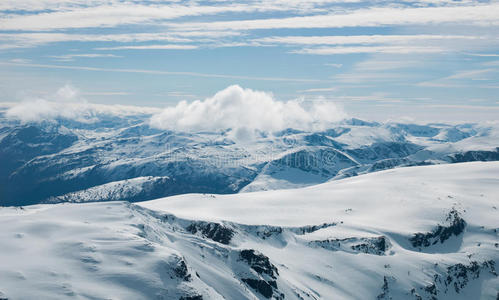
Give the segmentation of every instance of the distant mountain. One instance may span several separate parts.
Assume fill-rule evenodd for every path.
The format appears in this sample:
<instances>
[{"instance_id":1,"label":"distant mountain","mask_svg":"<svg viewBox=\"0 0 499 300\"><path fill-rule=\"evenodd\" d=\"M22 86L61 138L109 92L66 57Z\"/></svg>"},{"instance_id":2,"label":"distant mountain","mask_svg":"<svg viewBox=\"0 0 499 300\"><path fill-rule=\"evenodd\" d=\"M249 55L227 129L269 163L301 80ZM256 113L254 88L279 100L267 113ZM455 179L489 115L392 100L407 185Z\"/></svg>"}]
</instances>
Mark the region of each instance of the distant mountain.
<instances>
[{"instance_id":1,"label":"distant mountain","mask_svg":"<svg viewBox=\"0 0 499 300\"><path fill-rule=\"evenodd\" d=\"M107 116L93 122L85 123L64 119L24 124L7 119L0 115L0 205L22 205L49 202L79 202L117 200L141 201L184 193L217 193L221 194L300 187L376 171L398 167L459 162L499 160L499 130L497 126L473 124L452 125L438 124L424 125L368 122L356 119L343 120L325 131L309 132L292 129L272 133L256 132L249 139L241 140L229 129L212 132L178 132L154 129L148 125L149 115Z\"/></svg>"},{"instance_id":2,"label":"distant mountain","mask_svg":"<svg viewBox=\"0 0 499 300\"><path fill-rule=\"evenodd\" d=\"M498 229L499 162L473 162L468 163L402 168L347 178L305 188L228 195L198 194L181 195L134 204L123 202L41 205L0 208L0 297L4 299L180 299L184 300L239 299L280 299L299 300L330 299L437 299L441 300L496 299L498 294ZM83 201L103 190L120 192L101 195L113 200L123 192L135 194L148 182L163 182L166 187L171 179L142 177L87 190L70 196Z\"/></svg>"}]
</instances>

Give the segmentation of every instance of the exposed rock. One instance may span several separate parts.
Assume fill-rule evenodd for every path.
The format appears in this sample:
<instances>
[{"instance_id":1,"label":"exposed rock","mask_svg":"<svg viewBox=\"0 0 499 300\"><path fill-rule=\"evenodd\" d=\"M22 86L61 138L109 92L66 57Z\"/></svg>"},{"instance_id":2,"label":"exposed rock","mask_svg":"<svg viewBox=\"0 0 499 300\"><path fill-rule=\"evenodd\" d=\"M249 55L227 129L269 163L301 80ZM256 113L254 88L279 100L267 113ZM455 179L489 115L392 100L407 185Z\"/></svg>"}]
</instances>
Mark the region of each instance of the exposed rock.
<instances>
[{"instance_id":1,"label":"exposed rock","mask_svg":"<svg viewBox=\"0 0 499 300\"><path fill-rule=\"evenodd\" d=\"M268 257L260 253L259 253L252 249L248 250L242 250L240 253L240 258L244 261L255 271L259 274L268 274L271 278L276 279L278 274L279 276L278 270L270 261Z\"/></svg>"},{"instance_id":2,"label":"exposed rock","mask_svg":"<svg viewBox=\"0 0 499 300\"><path fill-rule=\"evenodd\" d=\"M445 286L453 286L456 292L458 293L468 284L470 280L474 279L478 279L480 276L480 271L485 269L489 269L490 274L497 276L495 269L495 262L491 260L484 262L481 264L473 260L470 265L457 264L447 267L447 275L445 279Z\"/></svg>"},{"instance_id":3,"label":"exposed rock","mask_svg":"<svg viewBox=\"0 0 499 300\"><path fill-rule=\"evenodd\" d=\"M186 229L188 231L194 234L200 231L203 236L212 240L223 244L228 245L234 234L233 230L227 227L217 223L209 222L205 222L199 221L201 222L195 222L190 224Z\"/></svg>"},{"instance_id":4,"label":"exposed rock","mask_svg":"<svg viewBox=\"0 0 499 300\"><path fill-rule=\"evenodd\" d=\"M273 288L277 288L276 282L274 281L269 281L261 280L246 278L242 278L241 280L247 284L252 288L267 298L271 298L273 294Z\"/></svg>"},{"instance_id":5,"label":"exposed rock","mask_svg":"<svg viewBox=\"0 0 499 300\"><path fill-rule=\"evenodd\" d=\"M361 239L363 243L351 246L352 249L360 252L367 253L371 254L384 255L385 251L389 248L389 244L386 240L384 236L379 236L381 237L373 238L365 238Z\"/></svg>"},{"instance_id":6,"label":"exposed rock","mask_svg":"<svg viewBox=\"0 0 499 300\"><path fill-rule=\"evenodd\" d=\"M255 271L257 274L246 273L241 280L253 289L262 295L267 298L284 299L284 295L278 291L277 282L278 270L270 261L268 257L251 249L249 250L242 250L239 254L239 260L244 261L249 266L251 270Z\"/></svg>"},{"instance_id":7,"label":"exposed rock","mask_svg":"<svg viewBox=\"0 0 499 300\"><path fill-rule=\"evenodd\" d=\"M382 291L377 297L378 300L393 299L390 295L389 281L395 281L395 279L391 277L384 276L383 279Z\"/></svg>"},{"instance_id":8,"label":"exposed rock","mask_svg":"<svg viewBox=\"0 0 499 300\"><path fill-rule=\"evenodd\" d=\"M494 151L468 151L449 155L449 160L453 163L467 162L476 161L495 161L499 160L499 147Z\"/></svg>"},{"instance_id":9,"label":"exposed rock","mask_svg":"<svg viewBox=\"0 0 499 300\"><path fill-rule=\"evenodd\" d=\"M336 222L331 222L333 223L324 223L320 225L310 225L289 229L292 231L296 234L302 235L307 233L311 233L319 230L325 228L326 228L338 225L337 224Z\"/></svg>"},{"instance_id":10,"label":"exposed rock","mask_svg":"<svg viewBox=\"0 0 499 300\"><path fill-rule=\"evenodd\" d=\"M256 232L257 236L258 236L263 239L266 239L280 234L283 232L283 228L278 226L265 226L262 228L258 228Z\"/></svg>"},{"instance_id":11,"label":"exposed rock","mask_svg":"<svg viewBox=\"0 0 499 300\"><path fill-rule=\"evenodd\" d=\"M346 251L350 252L371 254L380 255L385 255L385 252L390 248L390 244L384 236L379 237L359 238L332 239L315 241L308 242L310 246L318 246L328 250L337 251Z\"/></svg>"},{"instance_id":12,"label":"exposed rock","mask_svg":"<svg viewBox=\"0 0 499 300\"><path fill-rule=\"evenodd\" d=\"M177 265L174 269L174 273L176 277L180 278L185 281L191 281L191 275L189 274L187 266L184 260L182 258L177 264Z\"/></svg>"},{"instance_id":13,"label":"exposed rock","mask_svg":"<svg viewBox=\"0 0 499 300\"><path fill-rule=\"evenodd\" d=\"M435 274L433 278L433 282L421 289L427 296L427 298L434 300L439 298L438 294L446 294L452 291L452 290L459 294L472 280L479 279L482 271L489 270L488 274L497 277L497 274L495 268L495 263L492 259L481 263L473 260L468 266L460 263L448 266L445 270L443 274ZM413 289L412 294L416 296L415 289Z\"/></svg>"},{"instance_id":14,"label":"exposed rock","mask_svg":"<svg viewBox=\"0 0 499 300\"><path fill-rule=\"evenodd\" d=\"M454 209L452 209L445 220L450 224L446 226L438 224L436 228L430 232L424 233L417 233L412 237L409 240L414 247L428 247L436 244L440 241L442 243L448 239L453 235L457 236L463 232L466 226L466 222L461 218L459 213Z\"/></svg>"},{"instance_id":15,"label":"exposed rock","mask_svg":"<svg viewBox=\"0 0 499 300\"><path fill-rule=\"evenodd\" d=\"M180 297L180 299L178 300L203 300L203 297L200 295L187 295L189 296L184 296Z\"/></svg>"}]
</instances>

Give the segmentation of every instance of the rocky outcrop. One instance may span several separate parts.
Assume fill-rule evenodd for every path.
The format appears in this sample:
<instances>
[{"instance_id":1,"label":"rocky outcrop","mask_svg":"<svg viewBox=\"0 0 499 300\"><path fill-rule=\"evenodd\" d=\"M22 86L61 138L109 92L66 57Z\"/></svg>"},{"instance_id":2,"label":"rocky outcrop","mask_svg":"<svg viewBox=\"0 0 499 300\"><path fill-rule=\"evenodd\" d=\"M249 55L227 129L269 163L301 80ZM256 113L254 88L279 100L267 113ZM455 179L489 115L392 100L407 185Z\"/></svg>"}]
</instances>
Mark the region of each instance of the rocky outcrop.
<instances>
[{"instance_id":1,"label":"rocky outcrop","mask_svg":"<svg viewBox=\"0 0 499 300\"><path fill-rule=\"evenodd\" d=\"M438 273L433 276L433 281L427 285L417 288L413 288L411 291L411 295L417 299L429 299L433 300L440 299L443 295L456 293L459 294L471 283L471 281L480 279L482 275L487 275L497 277L497 274L495 268L495 263L493 260L483 261L484 262L472 261L467 265L460 263L451 265L446 267L442 272Z\"/></svg>"},{"instance_id":2,"label":"rocky outcrop","mask_svg":"<svg viewBox=\"0 0 499 300\"><path fill-rule=\"evenodd\" d=\"M385 252L391 247L389 242L386 237L380 236L376 237L356 238L356 237L340 239L333 239L313 241L309 242L309 245L315 247L320 247L328 250L337 251L343 251L357 253L362 253L378 255L385 255Z\"/></svg>"},{"instance_id":3,"label":"rocky outcrop","mask_svg":"<svg viewBox=\"0 0 499 300\"><path fill-rule=\"evenodd\" d=\"M284 299L284 295L278 291L277 282L277 278L279 274L278 269L270 261L268 257L254 250L250 249L240 251L239 256L239 260L245 263L253 272L246 272L241 280L254 290L267 298Z\"/></svg>"},{"instance_id":4,"label":"rocky outcrop","mask_svg":"<svg viewBox=\"0 0 499 300\"><path fill-rule=\"evenodd\" d=\"M270 263L270 261L268 257L254 250L250 249L251 250L242 250L240 253L240 259L247 263L250 267L252 269L261 275L265 274L269 276L275 280L279 274L277 269L274 265Z\"/></svg>"},{"instance_id":5,"label":"rocky outcrop","mask_svg":"<svg viewBox=\"0 0 499 300\"><path fill-rule=\"evenodd\" d=\"M186 229L188 231L193 234L200 233L205 237L217 242L227 245L229 244L231 240L234 235L234 231L230 228L220 224L211 222L204 222L195 222L190 224Z\"/></svg>"},{"instance_id":6,"label":"rocky outcrop","mask_svg":"<svg viewBox=\"0 0 499 300\"><path fill-rule=\"evenodd\" d=\"M419 247L417 248L428 247L437 244L438 242L443 243L451 237L452 235L457 236L463 232L466 226L465 220L461 218L460 213L453 208L446 217L446 221L449 225L444 225L438 224L436 228L430 232L424 233L417 233L409 239L413 247Z\"/></svg>"}]
</instances>

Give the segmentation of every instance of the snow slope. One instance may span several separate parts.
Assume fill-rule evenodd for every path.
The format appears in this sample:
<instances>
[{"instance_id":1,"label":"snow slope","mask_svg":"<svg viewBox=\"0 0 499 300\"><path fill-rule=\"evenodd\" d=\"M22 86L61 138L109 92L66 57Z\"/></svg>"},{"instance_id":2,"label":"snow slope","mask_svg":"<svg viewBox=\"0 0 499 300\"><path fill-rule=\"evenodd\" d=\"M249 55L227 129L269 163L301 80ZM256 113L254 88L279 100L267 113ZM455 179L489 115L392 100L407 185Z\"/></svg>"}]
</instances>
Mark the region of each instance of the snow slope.
<instances>
[{"instance_id":1,"label":"snow slope","mask_svg":"<svg viewBox=\"0 0 499 300\"><path fill-rule=\"evenodd\" d=\"M307 188L227 195L191 194L132 204L124 202L108 202L77 204L38 205L21 208L0 208L0 296L11 299L331 299L496 299L499 289L497 270L499 258L499 162L475 162L446 165L401 168L329 182Z\"/></svg>"}]
</instances>

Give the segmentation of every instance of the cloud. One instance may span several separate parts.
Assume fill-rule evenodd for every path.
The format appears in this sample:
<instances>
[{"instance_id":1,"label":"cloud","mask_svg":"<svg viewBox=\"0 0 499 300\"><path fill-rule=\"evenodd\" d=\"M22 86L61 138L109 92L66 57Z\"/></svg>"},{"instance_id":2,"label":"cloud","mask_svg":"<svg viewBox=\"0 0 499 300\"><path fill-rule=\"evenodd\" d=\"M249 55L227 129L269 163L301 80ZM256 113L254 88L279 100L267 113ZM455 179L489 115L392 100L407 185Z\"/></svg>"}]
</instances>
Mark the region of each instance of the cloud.
<instances>
[{"instance_id":1,"label":"cloud","mask_svg":"<svg viewBox=\"0 0 499 300\"><path fill-rule=\"evenodd\" d=\"M116 105L111 105L93 104L86 101L79 90L70 85L65 85L48 98L39 98L27 100L20 103L12 104L10 103L6 113L7 118L18 120L23 123L47 121L52 121L58 119L66 119L84 123L93 123L99 121L99 118L104 115L111 115L122 116L143 114L150 115L160 112L161 110L156 108Z\"/></svg>"},{"instance_id":2,"label":"cloud","mask_svg":"<svg viewBox=\"0 0 499 300\"><path fill-rule=\"evenodd\" d=\"M185 45L173 44L169 44L167 45L151 45L129 46L124 46L110 47L96 48L96 50L187 50L196 49L199 47L195 45Z\"/></svg>"},{"instance_id":3,"label":"cloud","mask_svg":"<svg viewBox=\"0 0 499 300\"><path fill-rule=\"evenodd\" d=\"M483 69L477 69L473 70L459 71L449 76L444 77L427 81L417 83L416 86L425 87L450 88L467 88L471 87L478 88L483 88L487 89L492 88L497 88L497 76L499 73L499 69L495 68L487 68ZM482 85L470 84L478 81L486 83ZM488 82L491 85L487 85Z\"/></svg>"},{"instance_id":4,"label":"cloud","mask_svg":"<svg viewBox=\"0 0 499 300\"><path fill-rule=\"evenodd\" d=\"M430 7L418 8L377 7L364 9L360 9L341 14L337 13L283 18L262 19L227 21L179 23L168 23L167 25L173 28L181 29L200 30L218 30L230 28L232 30L280 29L281 28L333 28L356 27L372 27L396 25L430 25L450 23L465 23L469 25L484 26L497 26L499 23L497 16L499 13L499 3L493 3L486 5L471 5L452 7Z\"/></svg>"},{"instance_id":5,"label":"cloud","mask_svg":"<svg viewBox=\"0 0 499 300\"><path fill-rule=\"evenodd\" d=\"M149 5L130 3L114 3L111 5L107 4L94 6L81 7L65 10L44 12L36 14L9 14L5 17L0 18L0 30L13 30L36 31L62 29L77 28L115 27L120 25L135 24L144 24L159 20L174 19L187 16L212 15L230 12L244 12L253 11L258 8L242 4L210 6L186 5L170 4L172 5Z\"/></svg>"},{"instance_id":6,"label":"cloud","mask_svg":"<svg viewBox=\"0 0 499 300\"><path fill-rule=\"evenodd\" d=\"M56 93L51 96L51 100L41 98L29 100L16 105L7 110L6 115L8 118L17 119L24 123L31 122L37 122L47 120L53 120L59 118L71 119L81 122L90 122L94 121L94 117L88 110L86 101L80 98L78 90L69 85L66 85L59 89Z\"/></svg>"},{"instance_id":7,"label":"cloud","mask_svg":"<svg viewBox=\"0 0 499 300\"><path fill-rule=\"evenodd\" d=\"M111 68L90 67L84 66L73 66L61 65L43 64L27 63L5 62L0 61L0 65L47 69L79 70L83 71L106 72L128 73L132 73L156 75L170 76L171 75L195 77L208 78L224 78L245 80L266 81L298 82L310 83L317 82L323 82L324 80L315 79L297 78L275 77L267 77L247 76L223 74L204 73L194 72L170 71L157 70L137 69Z\"/></svg>"},{"instance_id":8,"label":"cloud","mask_svg":"<svg viewBox=\"0 0 499 300\"><path fill-rule=\"evenodd\" d=\"M316 101L308 102L297 100L292 100L285 102L278 101L269 93L242 88L237 85L233 85L202 101L198 100L190 103L182 101L173 107L167 107L160 113L151 117L150 125L156 128L173 130L192 131L233 129L238 135L247 136L248 130L258 130L272 132L290 128L308 130L325 128L329 125L346 117L345 113L334 103L325 101Z\"/></svg>"},{"instance_id":9,"label":"cloud","mask_svg":"<svg viewBox=\"0 0 499 300\"><path fill-rule=\"evenodd\" d=\"M328 63L324 65L336 68L340 68L344 65L343 64L337 63Z\"/></svg>"},{"instance_id":10,"label":"cloud","mask_svg":"<svg viewBox=\"0 0 499 300\"><path fill-rule=\"evenodd\" d=\"M308 93L325 92L331 92L336 91L339 89L336 87L329 87L325 88L316 88L301 90L298 92Z\"/></svg>"},{"instance_id":11,"label":"cloud","mask_svg":"<svg viewBox=\"0 0 499 300\"><path fill-rule=\"evenodd\" d=\"M292 51L291 53L305 54L324 55L352 54L367 53L374 53L397 54L424 53L438 53L447 52L448 50L438 47L423 47L401 46L368 46L364 47L330 47L310 48L306 48L298 50Z\"/></svg>"},{"instance_id":12,"label":"cloud","mask_svg":"<svg viewBox=\"0 0 499 300\"><path fill-rule=\"evenodd\" d=\"M341 36L273 36L253 40L262 43L275 44L314 45L312 44L323 45L335 45L358 44L377 44L381 43L398 44L406 44L418 41L429 41L433 40L437 41L442 40L475 40L480 39L484 40L491 39L491 37L483 36L457 35L361 35Z\"/></svg>"},{"instance_id":13,"label":"cloud","mask_svg":"<svg viewBox=\"0 0 499 300\"><path fill-rule=\"evenodd\" d=\"M72 61L76 58L122 58L122 56L119 56L111 54L98 54L93 53L89 54L77 54L57 55L52 55L48 57L52 58L58 61ZM30 63L28 62L24 62L20 61L19 63Z\"/></svg>"}]
</instances>

